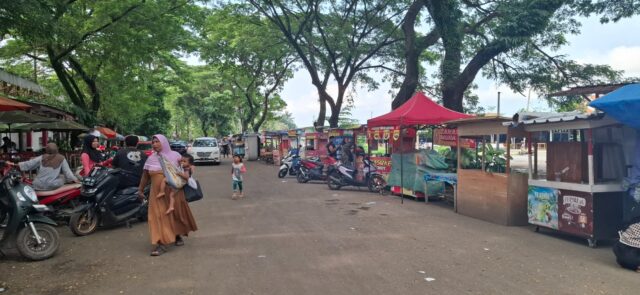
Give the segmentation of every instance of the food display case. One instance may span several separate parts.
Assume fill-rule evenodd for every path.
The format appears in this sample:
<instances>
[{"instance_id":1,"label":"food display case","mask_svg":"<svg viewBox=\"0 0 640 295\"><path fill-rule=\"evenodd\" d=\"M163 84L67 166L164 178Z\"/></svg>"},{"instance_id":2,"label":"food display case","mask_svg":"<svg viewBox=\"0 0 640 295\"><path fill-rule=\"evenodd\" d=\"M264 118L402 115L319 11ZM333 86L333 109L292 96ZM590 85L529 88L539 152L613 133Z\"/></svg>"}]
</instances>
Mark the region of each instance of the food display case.
<instances>
[{"instance_id":1,"label":"food display case","mask_svg":"<svg viewBox=\"0 0 640 295\"><path fill-rule=\"evenodd\" d=\"M633 148L629 143L635 142L635 130L623 125L601 113L585 114L572 112L526 118L517 124L523 125L528 135L528 221L536 226L536 230L548 228L587 239L589 246L595 247L600 239L615 239L623 220L624 209L623 201L624 193L623 180L631 163Z\"/></svg>"}]
</instances>

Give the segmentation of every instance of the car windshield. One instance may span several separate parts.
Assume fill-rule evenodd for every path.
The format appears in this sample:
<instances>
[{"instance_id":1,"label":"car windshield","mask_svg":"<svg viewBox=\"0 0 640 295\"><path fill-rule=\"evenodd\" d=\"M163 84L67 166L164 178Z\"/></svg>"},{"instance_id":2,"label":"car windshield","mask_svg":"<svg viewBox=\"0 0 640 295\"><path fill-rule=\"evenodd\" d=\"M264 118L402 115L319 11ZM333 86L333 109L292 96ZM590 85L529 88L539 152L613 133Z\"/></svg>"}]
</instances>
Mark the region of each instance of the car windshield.
<instances>
[{"instance_id":1,"label":"car windshield","mask_svg":"<svg viewBox=\"0 0 640 295\"><path fill-rule=\"evenodd\" d=\"M142 144L138 144L137 148L140 150L151 150L152 148L152 144L148 143L140 143Z\"/></svg>"},{"instance_id":2,"label":"car windshield","mask_svg":"<svg viewBox=\"0 0 640 295\"><path fill-rule=\"evenodd\" d=\"M217 147L217 143L215 140L209 139L198 139L200 140L195 140L193 144L193 147Z\"/></svg>"}]
</instances>

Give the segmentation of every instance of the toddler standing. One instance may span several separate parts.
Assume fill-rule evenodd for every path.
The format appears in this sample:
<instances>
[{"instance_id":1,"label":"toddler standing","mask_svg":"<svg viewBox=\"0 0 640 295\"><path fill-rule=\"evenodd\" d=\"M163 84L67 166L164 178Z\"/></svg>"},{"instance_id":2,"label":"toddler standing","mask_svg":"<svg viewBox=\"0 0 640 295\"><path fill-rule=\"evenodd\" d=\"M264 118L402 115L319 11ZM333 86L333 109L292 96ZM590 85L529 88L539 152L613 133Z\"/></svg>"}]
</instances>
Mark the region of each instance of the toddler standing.
<instances>
[{"instance_id":1,"label":"toddler standing","mask_svg":"<svg viewBox=\"0 0 640 295\"><path fill-rule=\"evenodd\" d=\"M246 168L242 162L242 158L238 155L234 155L233 159L232 168L233 192L232 199L234 200L238 198L244 198L243 191L243 176L246 172Z\"/></svg>"}]
</instances>

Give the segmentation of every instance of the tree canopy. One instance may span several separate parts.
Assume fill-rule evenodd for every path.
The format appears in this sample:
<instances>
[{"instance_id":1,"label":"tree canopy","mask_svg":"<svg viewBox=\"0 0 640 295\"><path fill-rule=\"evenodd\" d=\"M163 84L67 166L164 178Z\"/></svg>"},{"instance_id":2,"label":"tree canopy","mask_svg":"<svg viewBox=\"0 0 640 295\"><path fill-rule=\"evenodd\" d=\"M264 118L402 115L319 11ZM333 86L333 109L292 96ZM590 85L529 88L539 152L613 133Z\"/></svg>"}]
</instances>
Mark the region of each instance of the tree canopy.
<instances>
[{"instance_id":1,"label":"tree canopy","mask_svg":"<svg viewBox=\"0 0 640 295\"><path fill-rule=\"evenodd\" d=\"M550 93L571 86L623 82L630 78L606 65L579 63L557 52L568 44L567 37L579 33L581 17L596 17L605 24L640 14L639 1L569 0L525 0L503 1L463 0L320 0L292 1L270 0L230 1L164 0L31 0L33 1L0 1L0 67L22 77L34 80L50 90L46 102L73 112L86 125L104 124L124 132L148 133L163 132L180 137L233 133L279 127L292 128L293 119L281 94L284 85L297 72L308 74L318 96L309 102L320 106L315 126L321 128L327 121L332 128L353 123L351 116L355 104L348 90L361 88L376 89L383 82L391 81L394 109L410 98L417 89L427 91L449 108L460 111L480 111L475 81L481 76L520 92ZM564 109L576 107L581 97L546 98L552 104Z\"/></svg>"}]
</instances>

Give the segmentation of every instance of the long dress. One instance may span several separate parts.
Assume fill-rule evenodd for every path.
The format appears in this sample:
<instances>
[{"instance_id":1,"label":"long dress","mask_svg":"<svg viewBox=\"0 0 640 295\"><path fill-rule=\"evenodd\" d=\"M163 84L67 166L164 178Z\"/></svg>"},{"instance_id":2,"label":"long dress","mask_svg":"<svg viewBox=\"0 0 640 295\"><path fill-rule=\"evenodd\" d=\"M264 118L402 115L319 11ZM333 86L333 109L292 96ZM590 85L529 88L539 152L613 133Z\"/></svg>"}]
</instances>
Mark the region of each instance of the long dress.
<instances>
[{"instance_id":1,"label":"long dress","mask_svg":"<svg viewBox=\"0 0 640 295\"><path fill-rule=\"evenodd\" d=\"M174 229L174 223L173 214L169 215L166 212L169 206L169 186L166 186L167 190L164 197L159 198L157 197L165 180L164 175L162 171L148 171L151 183L151 188L149 197L148 220L151 242L153 245L160 244L170 244L175 242L176 232Z\"/></svg>"},{"instance_id":2,"label":"long dress","mask_svg":"<svg viewBox=\"0 0 640 295\"><path fill-rule=\"evenodd\" d=\"M196 223L184 194L184 189L179 189L174 195L175 201L174 206L174 210L172 215L174 218L174 230L177 235L187 236L189 232L196 231L197 227Z\"/></svg>"}]
</instances>

